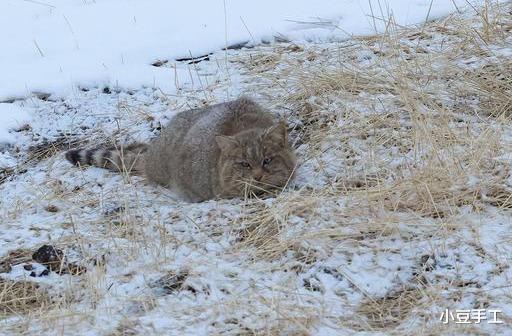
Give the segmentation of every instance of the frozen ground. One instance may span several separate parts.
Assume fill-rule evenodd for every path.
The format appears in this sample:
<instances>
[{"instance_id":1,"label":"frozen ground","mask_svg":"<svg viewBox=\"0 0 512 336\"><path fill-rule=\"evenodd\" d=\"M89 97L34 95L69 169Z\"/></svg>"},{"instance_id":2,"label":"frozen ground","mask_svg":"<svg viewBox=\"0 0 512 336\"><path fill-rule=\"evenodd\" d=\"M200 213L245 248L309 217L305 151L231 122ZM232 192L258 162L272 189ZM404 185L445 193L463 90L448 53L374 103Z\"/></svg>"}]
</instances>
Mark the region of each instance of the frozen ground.
<instances>
[{"instance_id":1,"label":"frozen ground","mask_svg":"<svg viewBox=\"0 0 512 336\"><path fill-rule=\"evenodd\" d=\"M461 14L454 14L420 28L400 29L392 25L386 34L327 43L282 43L214 53L200 63L169 61L158 68L177 69L173 94L153 88L125 90L103 81L98 87L83 87L66 98L42 95L14 101L15 106L34 111L28 125L10 133L12 145L6 147L0 181L0 334L62 335L323 335L384 334L427 335L511 334L512 310L510 284L512 181L509 171L512 143L510 123L512 78L510 5L489 6ZM99 143L142 141L154 137L173 112L229 99L245 92L288 120L300 159L297 181L278 197L265 200L226 200L189 204L174 200L167 190L151 185L139 177L124 176L93 168L80 170L63 161L62 150L78 145L93 146ZM41 275L42 266L30 260L30 254L43 244L52 244L63 250L69 262L86 267L86 272ZM499 310L499 323L444 324L439 320L444 309L476 309Z\"/></svg>"}]
</instances>

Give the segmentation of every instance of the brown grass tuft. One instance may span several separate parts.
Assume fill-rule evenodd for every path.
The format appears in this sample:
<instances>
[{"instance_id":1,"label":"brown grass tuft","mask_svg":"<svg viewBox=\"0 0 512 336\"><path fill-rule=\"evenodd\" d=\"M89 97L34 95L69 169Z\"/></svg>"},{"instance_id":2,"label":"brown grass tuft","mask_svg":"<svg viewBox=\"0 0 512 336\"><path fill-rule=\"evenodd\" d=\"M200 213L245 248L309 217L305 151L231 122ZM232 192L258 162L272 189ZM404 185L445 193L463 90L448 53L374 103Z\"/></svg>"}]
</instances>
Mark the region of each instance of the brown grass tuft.
<instances>
[{"instance_id":1,"label":"brown grass tuft","mask_svg":"<svg viewBox=\"0 0 512 336\"><path fill-rule=\"evenodd\" d=\"M28 281L14 281L0 278L0 316L16 314L24 314L32 312L41 311L41 310L49 307L50 303L50 299L48 295L38 284Z\"/></svg>"},{"instance_id":2,"label":"brown grass tuft","mask_svg":"<svg viewBox=\"0 0 512 336\"><path fill-rule=\"evenodd\" d=\"M32 251L28 249L19 249L13 250L8 252L6 256L0 258L0 273L8 273L11 271L11 267L19 264L27 262L32 260Z\"/></svg>"},{"instance_id":3,"label":"brown grass tuft","mask_svg":"<svg viewBox=\"0 0 512 336\"><path fill-rule=\"evenodd\" d=\"M423 297L420 289L410 287L412 288L403 288L387 295L383 298L369 299L362 302L357 312L368 318L367 319L368 326L363 329L364 330L369 326L371 329L382 330L386 330L398 327L403 321L406 321L414 310L420 307L420 302Z\"/></svg>"}]
</instances>

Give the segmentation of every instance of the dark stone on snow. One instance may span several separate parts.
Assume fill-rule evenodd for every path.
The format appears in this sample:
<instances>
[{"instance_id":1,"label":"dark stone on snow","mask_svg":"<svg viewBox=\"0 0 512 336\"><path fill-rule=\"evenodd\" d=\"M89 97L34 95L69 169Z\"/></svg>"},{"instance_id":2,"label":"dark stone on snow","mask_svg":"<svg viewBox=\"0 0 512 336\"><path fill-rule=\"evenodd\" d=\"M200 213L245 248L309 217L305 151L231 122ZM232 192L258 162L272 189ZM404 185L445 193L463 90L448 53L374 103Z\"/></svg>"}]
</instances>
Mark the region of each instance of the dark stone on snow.
<instances>
[{"instance_id":1,"label":"dark stone on snow","mask_svg":"<svg viewBox=\"0 0 512 336\"><path fill-rule=\"evenodd\" d=\"M42 245L32 256L33 260L41 264L46 265L52 270L59 270L61 267L62 262L63 264L64 255L62 251L50 245Z\"/></svg>"}]
</instances>

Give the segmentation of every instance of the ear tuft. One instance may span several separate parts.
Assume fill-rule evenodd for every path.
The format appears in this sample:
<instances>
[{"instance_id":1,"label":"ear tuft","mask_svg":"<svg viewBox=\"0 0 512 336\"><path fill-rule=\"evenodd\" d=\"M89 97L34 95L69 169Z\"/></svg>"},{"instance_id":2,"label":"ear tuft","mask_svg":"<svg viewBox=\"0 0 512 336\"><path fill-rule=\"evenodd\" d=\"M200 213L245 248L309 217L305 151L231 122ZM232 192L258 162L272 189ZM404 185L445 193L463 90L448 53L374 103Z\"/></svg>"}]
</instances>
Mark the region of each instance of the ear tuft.
<instances>
[{"instance_id":1,"label":"ear tuft","mask_svg":"<svg viewBox=\"0 0 512 336\"><path fill-rule=\"evenodd\" d=\"M265 138L270 139L279 143L283 146L285 146L288 140L287 139L287 134L286 123L282 120L280 120L277 124L272 126L266 130L265 134Z\"/></svg>"},{"instance_id":2,"label":"ear tuft","mask_svg":"<svg viewBox=\"0 0 512 336\"><path fill-rule=\"evenodd\" d=\"M215 137L216 142L222 153L223 152L229 150L233 148L237 145L238 145L238 141L234 138L235 137L229 136L220 135Z\"/></svg>"}]
</instances>

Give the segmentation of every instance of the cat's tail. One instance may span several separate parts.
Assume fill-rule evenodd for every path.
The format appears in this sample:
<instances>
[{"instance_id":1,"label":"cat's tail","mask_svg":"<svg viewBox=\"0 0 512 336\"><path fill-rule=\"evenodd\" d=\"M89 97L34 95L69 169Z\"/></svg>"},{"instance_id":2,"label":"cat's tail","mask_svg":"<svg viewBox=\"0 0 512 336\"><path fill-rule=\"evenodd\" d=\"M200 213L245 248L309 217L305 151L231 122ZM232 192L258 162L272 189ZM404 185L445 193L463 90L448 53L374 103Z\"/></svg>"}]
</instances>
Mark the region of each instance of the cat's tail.
<instances>
[{"instance_id":1,"label":"cat's tail","mask_svg":"<svg viewBox=\"0 0 512 336\"><path fill-rule=\"evenodd\" d=\"M67 151L65 154L66 159L73 164L79 166L95 166L119 172L138 173L142 171L144 166L144 154L148 148L147 144L135 143L124 147L119 147L87 149L75 149Z\"/></svg>"}]
</instances>

